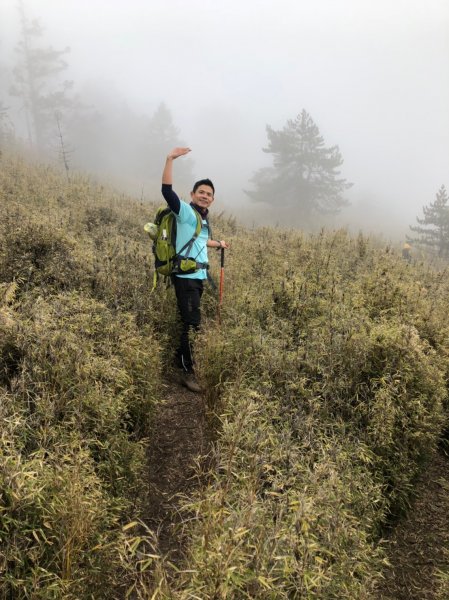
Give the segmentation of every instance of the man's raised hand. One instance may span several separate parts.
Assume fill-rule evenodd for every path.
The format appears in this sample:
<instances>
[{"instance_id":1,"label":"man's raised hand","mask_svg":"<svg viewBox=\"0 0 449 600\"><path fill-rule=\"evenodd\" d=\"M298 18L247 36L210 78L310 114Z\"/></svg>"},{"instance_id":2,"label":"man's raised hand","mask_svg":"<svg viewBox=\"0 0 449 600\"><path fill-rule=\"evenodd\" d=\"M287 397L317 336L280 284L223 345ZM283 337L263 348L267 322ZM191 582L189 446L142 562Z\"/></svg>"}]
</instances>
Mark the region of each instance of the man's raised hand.
<instances>
[{"instance_id":1,"label":"man's raised hand","mask_svg":"<svg viewBox=\"0 0 449 600\"><path fill-rule=\"evenodd\" d=\"M168 155L167 158L170 159L175 159L181 156L188 154L191 150L190 148L186 147L176 147L178 148L174 148Z\"/></svg>"}]
</instances>

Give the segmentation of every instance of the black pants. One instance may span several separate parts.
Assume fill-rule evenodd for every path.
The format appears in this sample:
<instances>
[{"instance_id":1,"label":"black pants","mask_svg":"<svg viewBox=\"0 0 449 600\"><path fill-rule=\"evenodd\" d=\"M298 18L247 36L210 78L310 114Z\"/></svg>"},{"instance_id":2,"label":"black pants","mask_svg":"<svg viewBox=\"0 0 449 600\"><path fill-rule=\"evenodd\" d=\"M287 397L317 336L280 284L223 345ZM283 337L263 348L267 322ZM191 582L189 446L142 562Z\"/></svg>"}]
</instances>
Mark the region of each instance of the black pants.
<instances>
[{"instance_id":1,"label":"black pants","mask_svg":"<svg viewBox=\"0 0 449 600\"><path fill-rule=\"evenodd\" d=\"M200 303L203 290L203 280L174 276L173 281L175 289L180 317L181 317L182 327L180 342L177 352L177 361L179 366L189 373L193 372L193 363L192 346L190 337L191 331L198 331L201 321Z\"/></svg>"}]
</instances>

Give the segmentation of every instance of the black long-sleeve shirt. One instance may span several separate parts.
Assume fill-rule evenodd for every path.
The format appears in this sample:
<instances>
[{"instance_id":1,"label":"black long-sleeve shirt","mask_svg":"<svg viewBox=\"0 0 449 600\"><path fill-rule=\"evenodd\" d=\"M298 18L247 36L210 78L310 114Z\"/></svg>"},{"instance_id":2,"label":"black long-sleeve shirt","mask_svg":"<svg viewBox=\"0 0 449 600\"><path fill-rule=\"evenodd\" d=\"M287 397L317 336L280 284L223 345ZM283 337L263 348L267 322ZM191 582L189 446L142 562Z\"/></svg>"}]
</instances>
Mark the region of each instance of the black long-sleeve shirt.
<instances>
[{"instance_id":1,"label":"black long-sleeve shirt","mask_svg":"<svg viewBox=\"0 0 449 600\"><path fill-rule=\"evenodd\" d=\"M180 208L180 199L174 191L171 184L162 184L162 194L167 203L169 207L175 214L179 214Z\"/></svg>"}]
</instances>

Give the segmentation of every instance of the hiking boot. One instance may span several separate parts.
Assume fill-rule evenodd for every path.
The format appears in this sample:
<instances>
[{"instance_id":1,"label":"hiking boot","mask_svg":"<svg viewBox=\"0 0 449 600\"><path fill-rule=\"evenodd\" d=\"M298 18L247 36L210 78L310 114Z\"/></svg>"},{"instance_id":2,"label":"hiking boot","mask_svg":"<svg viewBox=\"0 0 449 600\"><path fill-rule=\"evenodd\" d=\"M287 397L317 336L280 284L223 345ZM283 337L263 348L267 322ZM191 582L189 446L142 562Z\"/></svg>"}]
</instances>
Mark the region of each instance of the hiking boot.
<instances>
[{"instance_id":1,"label":"hiking boot","mask_svg":"<svg viewBox=\"0 0 449 600\"><path fill-rule=\"evenodd\" d=\"M198 393L202 392L202 389L198 383L193 373L188 373L183 376L182 381L183 385L193 392Z\"/></svg>"}]
</instances>

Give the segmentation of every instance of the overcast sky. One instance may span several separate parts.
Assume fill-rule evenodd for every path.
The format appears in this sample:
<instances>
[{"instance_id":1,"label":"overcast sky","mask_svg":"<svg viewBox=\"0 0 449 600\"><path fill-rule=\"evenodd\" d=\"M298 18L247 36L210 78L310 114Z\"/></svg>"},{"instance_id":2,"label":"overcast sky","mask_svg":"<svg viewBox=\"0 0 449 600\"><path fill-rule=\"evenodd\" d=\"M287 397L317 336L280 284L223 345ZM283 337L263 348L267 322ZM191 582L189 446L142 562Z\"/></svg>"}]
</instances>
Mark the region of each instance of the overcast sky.
<instances>
[{"instance_id":1,"label":"overcast sky","mask_svg":"<svg viewBox=\"0 0 449 600\"><path fill-rule=\"evenodd\" d=\"M389 223L411 223L444 183L449 188L449 2L445 0L129 0L24 0L28 17L39 17L49 43L58 48L70 45L70 76L78 87L89 81L100 81L119 91L136 110L151 114L162 100L172 112L174 121L192 150L196 177L209 176L215 181L219 198L236 209L245 196L241 193L254 171L268 161L261 149L266 143L266 123L278 130L305 108L319 127L327 146L338 144L344 160L342 175L355 184L348 195L353 205L352 214L371 216L377 213ZM6 60L16 40L18 22L16 0L0 0L1 53Z\"/></svg>"}]
</instances>

